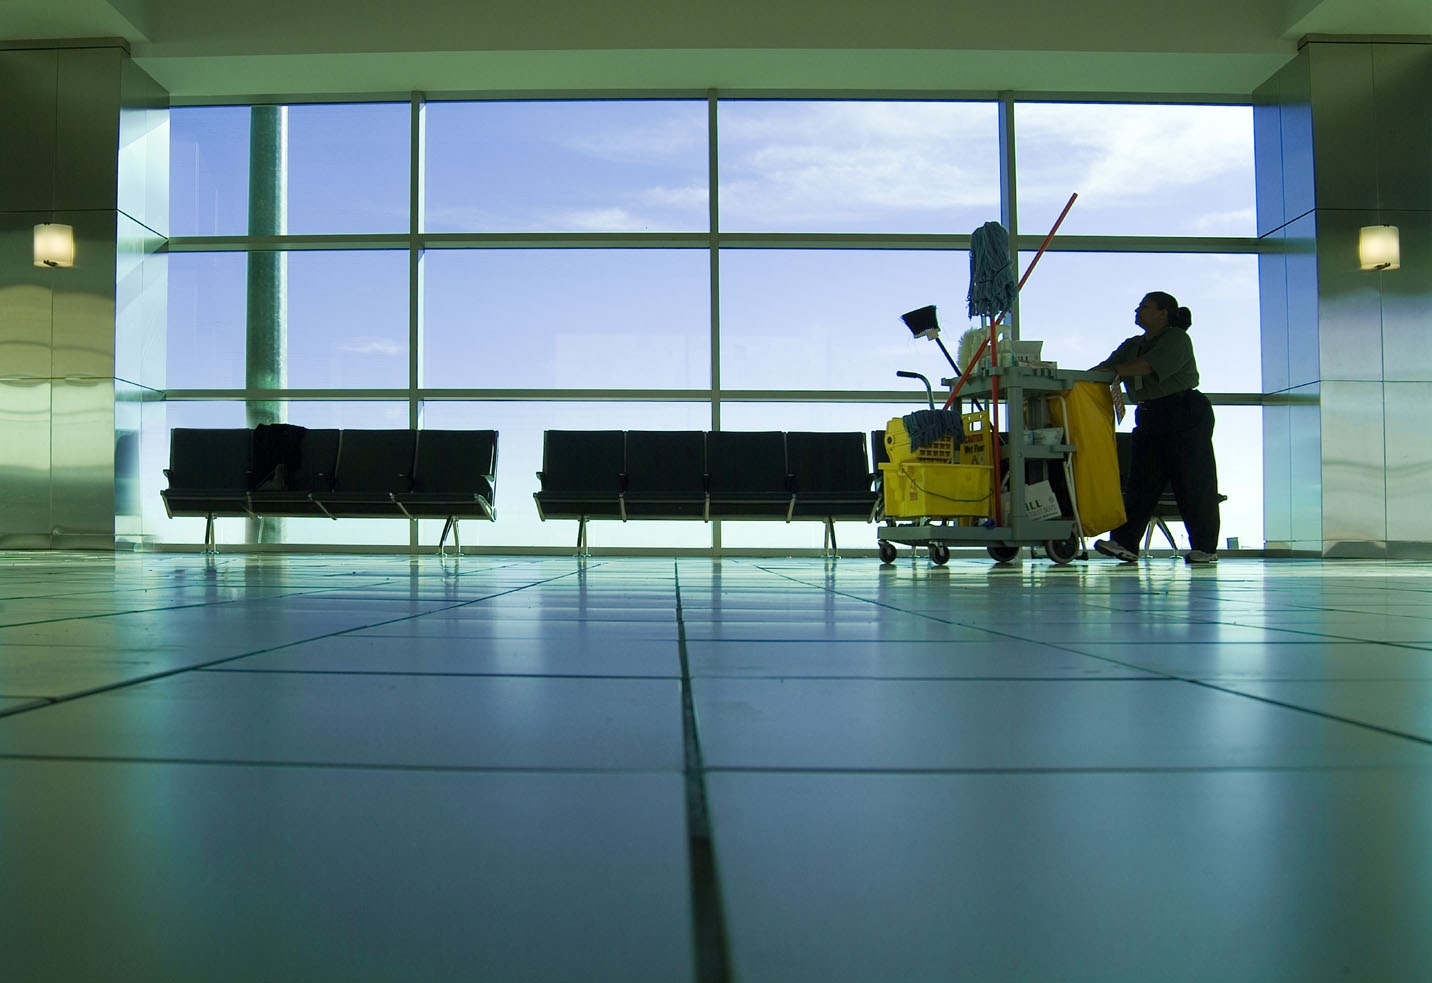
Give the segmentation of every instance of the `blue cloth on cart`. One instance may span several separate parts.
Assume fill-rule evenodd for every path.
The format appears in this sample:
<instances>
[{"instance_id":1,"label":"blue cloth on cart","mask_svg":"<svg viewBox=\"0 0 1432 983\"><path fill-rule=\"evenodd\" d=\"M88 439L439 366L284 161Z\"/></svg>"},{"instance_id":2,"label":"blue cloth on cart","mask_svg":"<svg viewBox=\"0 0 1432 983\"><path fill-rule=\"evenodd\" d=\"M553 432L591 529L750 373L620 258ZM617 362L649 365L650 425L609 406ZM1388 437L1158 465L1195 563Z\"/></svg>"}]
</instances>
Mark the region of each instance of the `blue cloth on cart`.
<instances>
[{"instance_id":1,"label":"blue cloth on cart","mask_svg":"<svg viewBox=\"0 0 1432 983\"><path fill-rule=\"evenodd\" d=\"M1011 309L1017 290L1011 263L1008 232L998 222L988 222L972 233L970 248L971 273L968 300L969 315L993 317Z\"/></svg>"},{"instance_id":2,"label":"blue cloth on cart","mask_svg":"<svg viewBox=\"0 0 1432 983\"><path fill-rule=\"evenodd\" d=\"M961 442L963 438L963 422L961 414L953 410L927 410L914 411L902 417L902 422L909 438L911 449L916 450L944 436L955 435Z\"/></svg>"}]
</instances>

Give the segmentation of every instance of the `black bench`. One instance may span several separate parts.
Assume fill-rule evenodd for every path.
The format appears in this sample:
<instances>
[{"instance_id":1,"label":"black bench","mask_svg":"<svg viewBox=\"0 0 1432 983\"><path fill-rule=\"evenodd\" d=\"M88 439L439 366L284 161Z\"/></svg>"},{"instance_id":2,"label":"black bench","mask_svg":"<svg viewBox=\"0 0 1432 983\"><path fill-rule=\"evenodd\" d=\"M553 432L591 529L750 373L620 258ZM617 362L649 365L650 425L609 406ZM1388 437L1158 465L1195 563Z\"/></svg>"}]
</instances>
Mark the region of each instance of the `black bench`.
<instances>
[{"instance_id":1,"label":"black bench","mask_svg":"<svg viewBox=\"0 0 1432 983\"><path fill-rule=\"evenodd\" d=\"M457 523L462 518L495 519L496 431L284 429L172 429L168 488L161 491L168 516L205 516L205 550L216 551L214 520L217 516L367 518L446 519L438 547L441 554L450 531L459 550ZM283 440L269 439L278 432Z\"/></svg>"},{"instance_id":2,"label":"black bench","mask_svg":"<svg viewBox=\"0 0 1432 983\"><path fill-rule=\"evenodd\" d=\"M878 499L862 433L691 431L592 431L546 430L539 490L534 495L540 519L577 519L579 554L587 554L587 524L590 519L649 520L819 520L825 522L824 552L835 553L834 521L874 521Z\"/></svg>"}]
</instances>

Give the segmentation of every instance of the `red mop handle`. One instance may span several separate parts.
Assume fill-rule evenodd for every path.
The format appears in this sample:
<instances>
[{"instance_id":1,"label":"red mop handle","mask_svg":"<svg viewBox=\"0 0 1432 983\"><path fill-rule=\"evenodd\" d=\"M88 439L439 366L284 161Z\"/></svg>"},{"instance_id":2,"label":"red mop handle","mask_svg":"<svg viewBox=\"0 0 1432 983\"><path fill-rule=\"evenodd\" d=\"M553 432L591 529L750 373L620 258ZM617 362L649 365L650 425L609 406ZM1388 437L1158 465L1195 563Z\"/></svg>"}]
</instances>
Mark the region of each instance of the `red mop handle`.
<instances>
[{"instance_id":1,"label":"red mop handle","mask_svg":"<svg viewBox=\"0 0 1432 983\"><path fill-rule=\"evenodd\" d=\"M1077 198L1077 193L1074 193L1064 207L1050 231L1043 241L1030 265L1021 278L1016 288L1017 292L1021 289L1047 248Z\"/></svg>"},{"instance_id":2,"label":"red mop handle","mask_svg":"<svg viewBox=\"0 0 1432 983\"><path fill-rule=\"evenodd\" d=\"M1017 284L1016 293L1022 288L1045 251L1077 198L1077 193L1073 193L1040 246L1035 256ZM955 400L971 370L978 361L984 350L991 342L987 337L953 388L944 405L948 410ZM991 326L992 331L1001 321L1005 312L1001 312Z\"/></svg>"}]
</instances>

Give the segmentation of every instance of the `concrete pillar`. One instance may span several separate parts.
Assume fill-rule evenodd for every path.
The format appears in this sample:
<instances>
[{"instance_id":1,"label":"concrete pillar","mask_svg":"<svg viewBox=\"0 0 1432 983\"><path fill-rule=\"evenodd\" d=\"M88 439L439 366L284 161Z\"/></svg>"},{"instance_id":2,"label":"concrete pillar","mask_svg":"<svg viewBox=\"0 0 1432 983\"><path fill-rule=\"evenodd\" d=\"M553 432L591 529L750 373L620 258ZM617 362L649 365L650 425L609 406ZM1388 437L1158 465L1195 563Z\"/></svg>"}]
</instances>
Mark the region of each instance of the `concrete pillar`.
<instances>
[{"instance_id":1,"label":"concrete pillar","mask_svg":"<svg viewBox=\"0 0 1432 983\"><path fill-rule=\"evenodd\" d=\"M250 251L247 261L246 355L245 386L250 389L283 389L286 379L286 254L276 251ZM286 108L279 106L256 106L251 108L249 182L249 231L251 235L282 235L286 229L286 173L287 143ZM284 405L278 400L250 400L245 408L249 427L284 421ZM247 534L248 542L282 542L282 520L273 518L250 519Z\"/></svg>"},{"instance_id":2,"label":"concrete pillar","mask_svg":"<svg viewBox=\"0 0 1432 983\"><path fill-rule=\"evenodd\" d=\"M131 63L122 43L19 43L0 51L0 128L6 152L0 154L0 432L0 502L4 502L0 548L114 548L117 507L132 520L124 532L137 533L137 445L142 394L163 389L163 352L145 357L144 339L163 326L164 269L159 249L167 228L167 96ZM32 263L32 228L45 221L73 226L77 253L72 269L36 268ZM117 364L117 327L129 354Z\"/></svg>"},{"instance_id":3,"label":"concrete pillar","mask_svg":"<svg viewBox=\"0 0 1432 983\"><path fill-rule=\"evenodd\" d=\"M1254 94L1259 235L1279 242L1282 251L1260 258L1265 422L1265 523L1269 548L1337 556L1432 556L1432 512L1423 505L1432 468L1432 435L1425 407L1432 404L1432 100L1432 46L1424 40L1385 41L1324 39L1305 43L1298 56ZM1381 273L1360 270L1356 246L1361 226L1395 224L1401 231L1402 267Z\"/></svg>"}]
</instances>

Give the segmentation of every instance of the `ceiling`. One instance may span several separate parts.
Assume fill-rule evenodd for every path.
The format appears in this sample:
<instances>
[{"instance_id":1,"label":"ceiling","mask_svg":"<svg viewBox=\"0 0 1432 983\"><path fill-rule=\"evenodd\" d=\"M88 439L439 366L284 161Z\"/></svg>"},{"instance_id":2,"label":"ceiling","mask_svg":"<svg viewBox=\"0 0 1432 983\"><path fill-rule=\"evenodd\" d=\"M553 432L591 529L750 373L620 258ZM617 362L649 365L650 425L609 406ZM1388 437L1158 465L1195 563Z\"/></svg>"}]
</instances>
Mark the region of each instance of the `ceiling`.
<instances>
[{"instance_id":1,"label":"ceiling","mask_svg":"<svg viewBox=\"0 0 1432 983\"><path fill-rule=\"evenodd\" d=\"M1306 35L1432 36L1432 4L1425 0L1092 0L1022 0L1001 4L954 0L457 0L229 0L0 0L0 42L123 38L138 64L180 102L275 96L291 98L431 92L594 90L905 90L913 93L1011 90L1036 93L1180 92L1244 97L1294 55Z\"/></svg>"}]
</instances>

